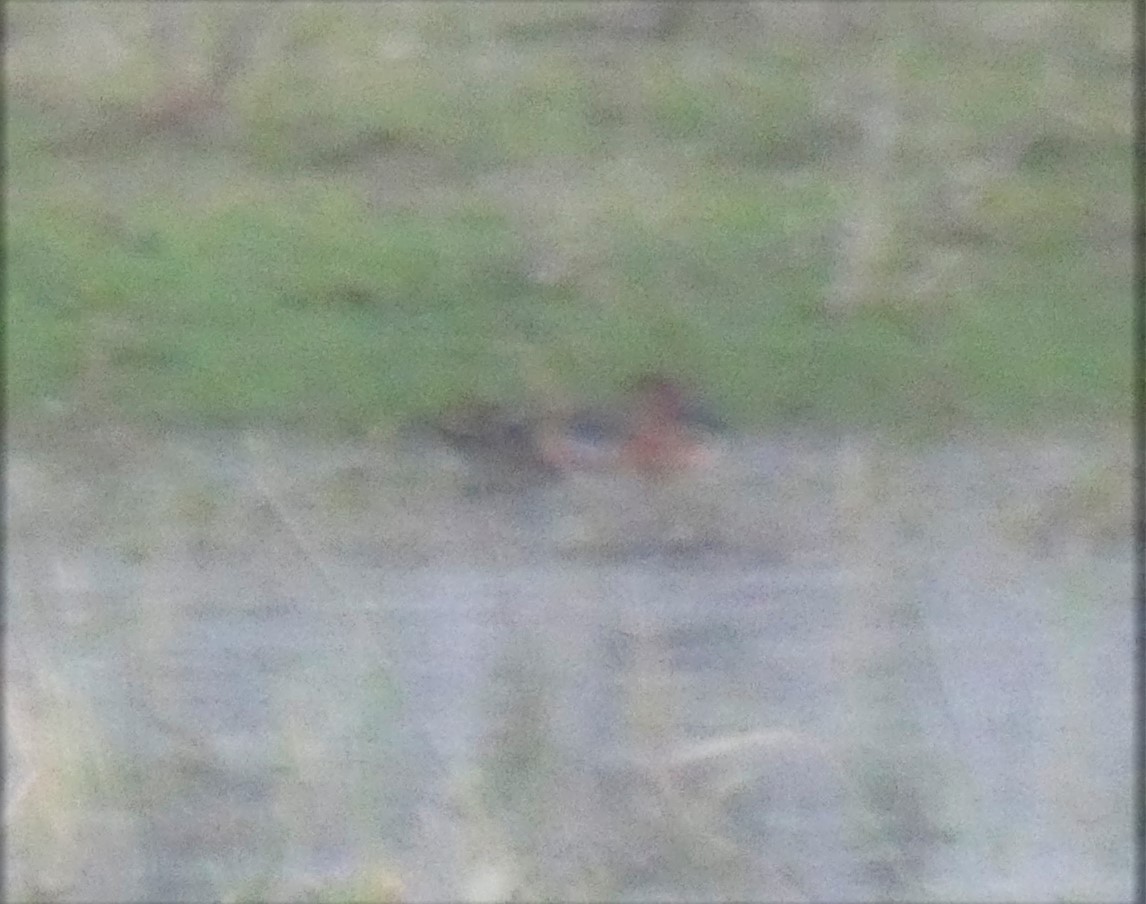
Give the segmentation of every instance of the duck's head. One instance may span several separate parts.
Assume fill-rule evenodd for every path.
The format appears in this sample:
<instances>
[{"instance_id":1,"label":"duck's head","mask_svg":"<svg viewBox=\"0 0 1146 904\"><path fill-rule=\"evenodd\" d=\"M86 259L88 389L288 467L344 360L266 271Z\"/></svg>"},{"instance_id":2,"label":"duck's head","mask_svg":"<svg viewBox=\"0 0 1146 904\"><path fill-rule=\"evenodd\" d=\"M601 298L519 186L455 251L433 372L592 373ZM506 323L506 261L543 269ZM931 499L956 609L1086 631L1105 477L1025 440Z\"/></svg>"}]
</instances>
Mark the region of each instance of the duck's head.
<instances>
[{"instance_id":1,"label":"duck's head","mask_svg":"<svg viewBox=\"0 0 1146 904\"><path fill-rule=\"evenodd\" d=\"M704 404L685 390L678 381L657 373L648 373L635 378L630 384L630 393L634 401L635 414L637 418L665 423L677 423L709 433L724 433L728 426Z\"/></svg>"},{"instance_id":2,"label":"duck's head","mask_svg":"<svg viewBox=\"0 0 1146 904\"><path fill-rule=\"evenodd\" d=\"M685 391L678 381L657 373L647 373L631 381L629 387L632 404L628 434L621 456L622 463L637 472L656 477L685 472L706 466L713 460L715 452L710 446L711 434L717 431L717 420Z\"/></svg>"}]
</instances>

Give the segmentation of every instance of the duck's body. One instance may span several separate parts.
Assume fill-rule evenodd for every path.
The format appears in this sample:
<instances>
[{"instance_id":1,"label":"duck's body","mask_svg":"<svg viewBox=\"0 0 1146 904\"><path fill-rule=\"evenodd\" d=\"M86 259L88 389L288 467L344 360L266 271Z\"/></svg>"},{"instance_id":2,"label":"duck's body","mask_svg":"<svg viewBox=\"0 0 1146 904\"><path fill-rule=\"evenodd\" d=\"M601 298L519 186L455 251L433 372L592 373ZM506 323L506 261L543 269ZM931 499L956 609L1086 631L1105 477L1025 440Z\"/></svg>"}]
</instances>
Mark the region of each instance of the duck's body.
<instances>
[{"instance_id":1,"label":"duck's body","mask_svg":"<svg viewBox=\"0 0 1146 904\"><path fill-rule=\"evenodd\" d=\"M535 426L526 419L516 417L502 407L482 402L471 402L454 409L429 425L437 438L464 456L471 466L470 489L476 492L519 489L556 478L561 472L542 452L538 444Z\"/></svg>"},{"instance_id":2,"label":"duck's body","mask_svg":"<svg viewBox=\"0 0 1146 904\"><path fill-rule=\"evenodd\" d=\"M716 455L711 440L722 427L703 406L687 395L675 381L651 374L634 382L630 425L619 453L621 466L647 477L662 478L674 473L686 472L707 466Z\"/></svg>"},{"instance_id":3,"label":"duck's body","mask_svg":"<svg viewBox=\"0 0 1146 904\"><path fill-rule=\"evenodd\" d=\"M550 480L572 472L622 472L656 480L707 466L715 456L711 441L722 425L672 381L652 374L633 382L630 401L624 412L579 411L573 414L517 417L499 406L483 403L469 403L447 414L433 425L437 435L472 462L484 485L514 487Z\"/></svg>"}]
</instances>

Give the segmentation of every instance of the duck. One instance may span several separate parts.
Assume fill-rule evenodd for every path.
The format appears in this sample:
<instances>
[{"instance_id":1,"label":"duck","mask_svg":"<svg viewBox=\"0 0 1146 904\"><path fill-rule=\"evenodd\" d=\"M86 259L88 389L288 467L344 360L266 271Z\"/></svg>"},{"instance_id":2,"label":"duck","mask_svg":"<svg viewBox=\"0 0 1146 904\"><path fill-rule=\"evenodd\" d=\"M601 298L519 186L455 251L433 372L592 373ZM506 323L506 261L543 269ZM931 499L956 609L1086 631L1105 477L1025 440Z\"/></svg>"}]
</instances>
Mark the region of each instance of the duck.
<instances>
[{"instance_id":1,"label":"duck","mask_svg":"<svg viewBox=\"0 0 1146 904\"><path fill-rule=\"evenodd\" d=\"M438 416L419 425L439 441L462 456L469 465L469 479L466 485L467 495L483 495L489 492L514 491L549 482L561 476L561 469L544 454L538 439L538 424L528 417L514 412L502 405L478 399L467 399Z\"/></svg>"},{"instance_id":2,"label":"duck","mask_svg":"<svg viewBox=\"0 0 1146 904\"><path fill-rule=\"evenodd\" d=\"M728 430L723 422L713 414L709 408L688 392L677 381L659 374L643 374L631 382L628 426L617 454L621 470L634 472L643 477L660 480L672 475L697 471L711 466L717 457L715 439Z\"/></svg>"},{"instance_id":3,"label":"duck","mask_svg":"<svg viewBox=\"0 0 1146 904\"><path fill-rule=\"evenodd\" d=\"M475 483L485 489L513 489L549 482L578 473L618 473L658 481L708 467L716 459L715 439L728 428L675 379L654 373L644 373L629 381L626 402L619 410L583 408L532 415L515 413L502 406L482 400L467 400L431 422L434 435L470 462Z\"/></svg>"}]
</instances>

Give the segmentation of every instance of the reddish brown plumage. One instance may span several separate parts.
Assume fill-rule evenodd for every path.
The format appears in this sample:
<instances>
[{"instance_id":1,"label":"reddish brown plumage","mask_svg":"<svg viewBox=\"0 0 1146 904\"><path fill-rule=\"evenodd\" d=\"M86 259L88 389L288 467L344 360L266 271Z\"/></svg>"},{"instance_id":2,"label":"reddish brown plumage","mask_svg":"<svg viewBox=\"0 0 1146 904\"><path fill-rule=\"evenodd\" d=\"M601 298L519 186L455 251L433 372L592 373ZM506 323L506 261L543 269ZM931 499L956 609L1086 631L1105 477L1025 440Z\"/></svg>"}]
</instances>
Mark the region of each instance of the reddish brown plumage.
<instances>
[{"instance_id":1,"label":"reddish brown plumage","mask_svg":"<svg viewBox=\"0 0 1146 904\"><path fill-rule=\"evenodd\" d=\"M515 417L501 407L474 401L455 409L435 425L439 436L470 459L482 471L495 471L526 479L545 479L575 471L619 471L657 480L704 466L712 460L711 435L715 428L714 420L672 379L649 373L630 383L629 399L624 411L599 413L580 412L573 416L552 414L533 418Z\"/></svg>"}]
</instances>

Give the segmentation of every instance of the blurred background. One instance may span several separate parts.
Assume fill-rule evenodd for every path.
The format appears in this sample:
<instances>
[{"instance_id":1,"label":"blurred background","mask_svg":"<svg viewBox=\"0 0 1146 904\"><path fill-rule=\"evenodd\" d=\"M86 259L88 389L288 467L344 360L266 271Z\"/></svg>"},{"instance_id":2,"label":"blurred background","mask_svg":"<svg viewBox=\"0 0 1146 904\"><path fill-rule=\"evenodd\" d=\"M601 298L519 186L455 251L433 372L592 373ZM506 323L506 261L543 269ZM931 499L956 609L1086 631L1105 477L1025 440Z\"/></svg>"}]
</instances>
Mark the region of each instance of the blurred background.
<instances>
[{"instance_id":1,"label":"blurred background","mask_svg":"<svg viewBox=\"0 0 1146 904\"><path fill-rule=\"evenodd\" d=\"M1131 6L1024 2L634 2L8 4L5 9L7 467L6 890L10 900L1113 900L1131 896ZM664 477L605 469L486 487L470 445L442 441L441 412L482 399L530 429L582 403L625 412L625 385L649 372L677 380L725 421L715 463Z\"/></svg>"}]
</instances>

